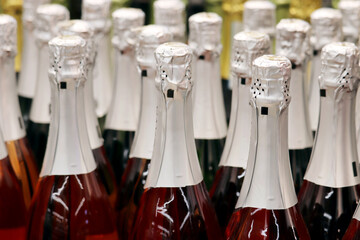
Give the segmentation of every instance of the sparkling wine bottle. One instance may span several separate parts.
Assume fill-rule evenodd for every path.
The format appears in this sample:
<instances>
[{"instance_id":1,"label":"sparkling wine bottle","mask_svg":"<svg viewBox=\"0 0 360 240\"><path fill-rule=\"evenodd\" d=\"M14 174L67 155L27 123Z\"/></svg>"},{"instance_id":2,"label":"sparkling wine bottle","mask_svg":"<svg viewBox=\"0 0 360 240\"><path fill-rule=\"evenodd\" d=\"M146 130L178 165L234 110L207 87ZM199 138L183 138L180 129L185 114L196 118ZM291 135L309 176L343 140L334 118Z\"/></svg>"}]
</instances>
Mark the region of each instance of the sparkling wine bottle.
<instances>
[{"instance_id":1,"label":"sparkling wine bottle","mask_svg":"<svg viewBox=\"0 0 360 240\"><path fill-rule=\"evenodd\" d=\"M97 164L96 173L101 180L109 196L110 203L115 207L116 196L117 192L116 185L115 176L109 161L106 156L99 125L95 112L94 101L93 97L92 74L96 52L94 50L94 31L90 24L81 20L73 20L69 21L60 22L57 27L59 30L59 35L75 35L82 37L86 42L87 81L84 88L84 93L85 115L87 130L89 136L90 146L92 150L96 164Z\"/></svg>"},{"instance_id":2,"label":"sparkling wine bottle","mask_svg":"<svg viewBox=\"0 0 360 240\"><path fill-rule=\"evenodd\" d=\"M318 79L320 74L321 66L321 49L327 44L333 42L342 41L342 19L341 12L338 10L327 8L322 8L315 11L311 14L312 38L313 53L311 71L311 78L308 91L309 96L309 113L311 130L314 132L317 130L318 126L319 119L320 101L320 92Z\"/></svg>"},{"instance_id":3,"label":"sparkling wine bottle","mask_svg":"<svg viewBox=\"0 0 360 240\"><path fill-rule=\"evenodd\" d=\"M51 96L50 98L51 92L47 69L43 67L49 65L49 54L48 41L57 35L57 23L64 21L69 19L69 11L64 7L57 4L45 4L38 7L36 11L35 29L34 32L39 53L38 57L36 86L35 95L32 102L30 112L30 118L28 128L29 143L35 155L38 168L41 169L42 164L45 152L49 129L51 111L50 110Z\"/></svg>"},{"instance_id":4,"label":"sparkling wine bottle","mask_svg":"<svg viewBox=\"0 0 360 240\"><path fill-rule=\"evenodd\" d=\"M310 53L310 25L305 21L298 19L283 19L278 24L276 28L277 32L276 41L276 54L287 57L291 61L292 65L291 77L292 81L289 94L291 95L292 99L289 107L288 124L288 137L291 168L296 192L298 192L301 186L306 169L310 158L313 140L309 122L308 108L306 100L305 85L307 81L307 66Z\"/></svg>"},{"instance_id":5,"label":"sparkling wine bottle","mask_svg":"<svg viewBox=\"0 0 360 240\"><path fill-rule=\"evenodd\" d=\"M189 23L190 29L189 40L189 44L193 51L194 55L194 59L193 63L195 84L193 94L193 107L194 129L194 134L196 141L197 149L206 185L210 187L213 181L223 149L227 130L227 124L221 83L220 68L220 55L222 47L220 41L221 35L221 27L222 21L221 17L214 13L198 13L189 18Z\"/></svg>"},{"instance_id":6,"label":"sparkling wine bottle","mask_svg":"<svg viewBox=\"0 0 360 240\"><path fill-rule=\"evenodd\" d=\"M135 223L132 238L141 240L150 239L223 239L218 222L204 183L197 155L193 132L191 91L193 83L191 76L192 49L183 43L170 42L159 46L154 53L157 63L157 73L156 80L159 90L159 99L157 112L156 133L153 155L151 159L151 165Z\"/></svg>"},{"instance_id":7,"label":"sparkling wine bottle","mask_svg":"<svg viewBox=\"0 0 360 240\"><path fill-rule=\"evenodd\" d=\"M173 36L174 41L185 42L185 5L182 1L178 0L170 1L156 0L154 3L154 19L156 25L162 25L168 27L171 32Z\"/></svg>"},{"instance_id":8,"label":"sparkling wine bottle","mask_svg":"<svg viewBox=\"0 0 360 240\"><path fill-rule=\"evenodd\" d=\"M356 240L360 239L360 210L359 206L358 206L354 215L346 232L342 239L343 240Z\"/></svg>"},{"instance_id":9,"label":"sparkling wine bottle","mask_svg":"<svg viewBox=\"0 0 360 240\"><path fill-rule=\"evenodd\" d=\"M128 8L122 8L112 13L114 29L113 45L116 50L115 84L113 92L113 97L108 114L106 118L104 134L106 152L115 172L117 184L120 184L122 175L129 157L130 147L133 141L135 131L137 127L140 110L141 84L141 78L137 69L135 56L136 34L133 29L142 26L144 23L145 14L140 9Z\"/></svg>"},{"instance_id":10,"label":"sparkling wine bottle","mask_svg":"<svg viewBox=\"0 0 360 240\"><path fill-rule=\"evenodd\" d=\"M187 0L186 9L186 19L188 19L193 15L197 13L206 11L206 7L205 2L207 0ZM188 21L186 21L187 27L187 34L189 31L189 25ZM208 11L211 12L213 11Z\"/></svg>"},{"instance_id":11,"label":"sparkling wine bottle","mask_svg":"<svg viewBox=\"0 0 360 240\"><path fill-rule=\"evenodd\" d=\"M23 13L22 17L23 29L23 35L22 58L22 67L19 78L18 87L18 91L20 106L26 128L29 120L30 109L32 100L35 94L37 74L38 54L38 50L36 44L34 32L35 25L34 25L36 14L36 8L40 5L49 2L49 0L24 0L23 5Z\"/></svg>"},{"instance_id":12,"label":"sparkling wine bottle","mask_svg":"<svg viewBox=\"0 0 360 240\"><path fill-rule=\"evenodd\" d=\"M53 39L49 42L50 56L49 74L52 92L52 115L48 142L44 162L30 211L30 215L27 227L27 239L73 239L86 240L103 239L109 240L118 239L114 218L109 200L104 187L98 180L96 173L96 163L90 145L86 125L84 99L84 86L86 78L86 65L85 40L77 36L62 36Z\"/></svg>"},{"instance_id":13,"label":"sparkling wine bottle","mask_svg":"<svg viewBox=\"0 0 360 240\"><path fill-rule=\"evenodd\" d=\"M119 193L116 208L118 216L118 227L119 235L125 239L129 238L130 232L134 222L136 213L139 206L140 198L144 190L144 186L148 171L150 162L153 152L155 134L157 98L155 84L155 71L156 65L154 55L155 48L163 43L171 41L172 35L166 27L154 25L142 27L138 35L138 46L135 53L141 75L141 102L139 123L136 132L134 141L131 147L130 155L119 187Z\"/></svg>"},{"instance_id":14,"label":"sparkling wine bottle","mask_svg":"<svg viewBox=\"0 0 360 240\"><path fill-rule=\"evenodd\" d=\"M95 61L93 77L94 95L96 112L101 128L103 127L106 115L109 109L111 103L113 86L111 72L112 67L111 60L111 45L110 36L111 22L109 18L111 0L83 0L82 9L82 19L88 21L94 27L95 33L95 48L97 52Z\"/></svg>"},{"instance_id":15,"label":"sparkling wine bottle","mask_svg":"<svg viewBox=\"0 0 360 240\"><path fill-rule=\"evenodd\" d=\"M14 58L16 54L16 20L8 15L0 15L0 97L0 125L3 130L3 135L7 149L9 159L12 167L21 186L26 206L28 209L38 178L38 172L33 154L28 143L24 124L19 105L16 88L16 83L14 67Z\"/></svg>"},{"instance_id":16,"label":"sparkling wine bottle","mask_svg":"<svg viewBox=\"0 0 360 240\"><path fill-rule=\"evenodd\" d=\"M311 13L317 9L322 7L322 0L291 0L290 3L290 7L289 11L290 13L290 17L295 18L303 19L304 20L309 21Z\"/></svg>"},{"instance_id":17,"label":"sparkling wine bottle","mask_svg":"<svg viewBox=\"0 0 360 240\"><path fill-rule=\"evenodd\" d=\"M320 86L321 103L319 124L312 156L304 178L304 182L299 194L300 209L307 225L312 239L324 239L328 240L339 239L343 236L351 220L360 196L360 171L356 146L355 125L355 100L358 84L359 58L359 50L353 43L339 42L326 45L322 50L321 57L321 73L319 78Z\"/></svg>"},{"instance_id":18,"label":"sparkling wine bottle","mask_svg":"<svg viewBox=\"0 0 360 240\"><path fill-rule=\"evenodd\" d=\"M226 239L287 239L310 239L306 226L298 209L297 200L290 169L288 149L288 106L290 102L289 90L291 71L291 62L284 56L264 55L253 62L252 71L252 87L250 91L252 95L250 101L252 108L251 142L247 167L244 181L236 207L226 230Z\"/></svg>"},{"instance_id":19,"label":"sparkling wine bottle","mask_svg":"<svg viewBox=\"0 0 360 240\"><path fill-rule=\"evenodd\" d=\"M216 174L214 182L211 189L210 194L213 203L218 217L220 226L224 232L235 207L238 198L245 174L250 145L251 113L249 88L251 84L251 68L253 60L260 56L270 53L270 40L268 35L258 32L240 32L234 36L233 45L232 71L233 77L233 81L232 110L228 134L224 149L219 166L220 167Z\"/></svg>"},{"instance_id":20,"label":"sparkling wine bottle","mask_svg":"<svg viewBox=\"0 0 360 240\"><path fill-rule=\"evenodd\" d=\"M350 42L357 43L359 39L360 21L360 2L355 0L347 0L345 1L343 0L339 2L338 7L341 12L342 16L342 26L344 38L344 41Z\"/></svg>"}]
</instances>

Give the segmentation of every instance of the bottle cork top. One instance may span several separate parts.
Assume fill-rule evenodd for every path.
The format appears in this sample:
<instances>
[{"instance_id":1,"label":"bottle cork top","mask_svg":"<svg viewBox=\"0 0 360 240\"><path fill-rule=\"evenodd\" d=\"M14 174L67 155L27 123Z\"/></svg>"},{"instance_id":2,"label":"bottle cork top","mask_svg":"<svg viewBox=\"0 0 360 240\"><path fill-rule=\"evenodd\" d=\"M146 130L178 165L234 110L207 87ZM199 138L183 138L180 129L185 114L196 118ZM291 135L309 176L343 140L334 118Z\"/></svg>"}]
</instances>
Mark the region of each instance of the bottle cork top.
<instances>
[{"instance_id":1,"label":"bottle cork top","mask_svg":"<svg viewBox=\"0 0 360 240\"><path fill-rule=\"evenodd\" d=\"M314 11L311 15L312 37L311 41L313 46L315 50L320 50L327 44L332 42L341 41L343 36L342 29L342 16L340 11L330 8L321 8Z\"/></svg>"},{"instance_id":2,"label":"bottle cork top","mask_svg":"<svg viewBox=\"0 0 360 240\"><path fill-rule=\"evenodd\" d=\"M355 44L346 42L335 42L327 45L322 49L321 60L322 64L320 77L319 75L320 88L327 88L331 87L336 88L345 88L351 91L358 85L359 71L359 50Z\"/></svg>"},{"instance_id":3,"label":"bottle cork top","mask_svg":"<svg viewBox=\"0 0 360 240\"><path fill-rule=\"evenodd\" d=\"M287 107L290 101L289 91L291 72L291 64L290 60L283 56L269 55L264 55L254 60L252 69L253 73L252 84L250 90L252 97L253 101L263 104L279 104L281 108Z\"/></svg>"},{"instance_id":4,"label":"bottle cork top","mask_svg":"<svg viewBox=\"0 0 360 240\"><path fill-rule=\"evenodd\" d=\"M17 23L15 19L9 15L4 14L0 14L0 57L15 57L17 52Z\"/></svg>"},{"instance_id":5,"label":"bottle cork top","mask_svg":"<svg viewBox=\"0 0 360 240\"><path fill-rule=\"evenodd\" d=\"M276 14L276 6L269 1L247 1L244 5L243 22L245 31L257 31L266 33L271 36L275 36Z\"/></svg>"},{"instance_id":6,"label":"bottle cork top","mask_svg":"<svg viewBox=\"0 0 360 240\"><path fill-rule=\"evenodd\" d=\"M277 55L286 56L293 64L298 65L302 64L309 57L311 53L310 38L310 32L311 28L309 24L305 21L298 19L283 19L277 24L276 45L276 51Z\"/></svg>"},{"instance_id":7,"label":"bottle cork top","mask_svg":"<svg viewBox=\"0 0 360 240\"><path fill-rule=\"evenodd\" d=\"M189 19L189 29L190 27L189 36L189 44L193 51L194 55L202 55L206 51L214 52L215 53L220 54L222 49L221 40L221 33L222 19L217 13L211 13L203 12L192 15Z\"/></svg>"},{"instance_id":8,"label":"bottle cork top","mask_svg":"<svg viewBox=\"0 0 360 240\"><path fill-rule=\"evenodd\" d=\"M251 78L252 74L252 66L253 60L265 54L270 54L270 39L268 35L260 32L245 31L236 34L233 39L233 45L232 49L233 53L233 57L231 62L231 66L232 72L240 77L247 78Z\"/></svg>"},{"instance_id":9,"label":"bottle cork top","mask_svg":"<svg viewBox=\"0 0 360 240\"><path fill-rule=\"evenodd\" d=\"M359 35L360 21L360 1L352 0L348 0L346 1L340 1L338 5L339 10L341 11L342 15L343 32L344 36L349 37L355 40L358 39Z\"/></svg>"},{"instance_id":10,"label":"bottle cork top","mask_svg":"<svg viewBox=\"0 0 360 240\"><path fill-rule=\"evenodd\" d=\"M95 29L96 32L102 32L107 33L110 29L111 25L111 21L109 19L111 0L83 0L82 5L82 19L91 22L91 23Z\"/></svg>"}]
</instances>

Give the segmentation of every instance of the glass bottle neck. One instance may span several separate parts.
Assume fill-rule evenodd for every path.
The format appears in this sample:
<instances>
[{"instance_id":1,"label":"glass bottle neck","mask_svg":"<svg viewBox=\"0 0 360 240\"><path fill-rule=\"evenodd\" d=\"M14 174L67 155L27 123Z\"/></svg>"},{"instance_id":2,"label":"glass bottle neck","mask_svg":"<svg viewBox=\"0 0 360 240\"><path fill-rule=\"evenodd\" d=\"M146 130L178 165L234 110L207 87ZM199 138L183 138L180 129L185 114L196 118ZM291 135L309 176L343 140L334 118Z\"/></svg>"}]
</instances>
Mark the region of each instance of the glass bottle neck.
<instances>
[{"instance_id":1,"label":"glass bottle neck","mask_svg":"<svg viewBox=\"0 0 360 240\"><path fill-rule=\"evenodd\" d=\"M278 105L263 105L261 106L254 106L252 111L251 144L249 154L249 160L247 165L245 178L236 207L237 208L243 208L247 207L260 208L271 210L276 209L287 209L293 206L297 203L297 199L293 183L290 167L288 148L288 109L281 111Z\"/></svg>"},{"instance_id":2,"label":"glass bottle neck","mask_svg":"<svg viewBox=\"0 0 360 240\"><path fill-rule=\"evenodd\" d=\"M197 155L193 132L192 107L191 94L186 90L178 90L168 89L166 95L162 94L159 98L159 105L157 111L155 146L148 177L144 188L173 187L182 187L195 185L201 182L203 179Z\"/></svg>"},{"instance_id":3,"label":"glass bottle neck","mask_svg":"<svg viewBox=\"0 0 360 240\"><path fill-rule=\"evenodd\" d=\"M360 209L359 204L358 206L353 217L355 219L358 221L360 221Z\"/></svg>"},{"instance_id":4,"label":"glass bottle neck","mask_svg":"<svg viewBox=\"0 0 360 240\"><path fill-rule=\"evenodd\" d=\"M305 86L306 70L307 60L302 65L294 66L291 72L291 80L290 89L291 103L289 106L289 149L303 149L307 148L312 147L313 143L313 139L311 131L308 113L307 100L305 97Z\"/></svg>"},{"instance_id":5,"label":"glass bottle neck","mask_svg":"<svg viewBox=\"0 0 360 240\"><path fill-rule=\"evenodd\" d=\"M222 91L219 56L210 52L206 52L204 55L198 56L196 60L193 61L194 77L196 80L194 84L193 95L193 110L194 132L195 139L221 139L227 136L227 127L224 103Z\"/></svg>"},{"instance_id":6,"label":"glass bottle neck","mask_svg":"<svg viewBox=\"0 0 360 240\"><path fill-rule=\"evenodd\" d=\"M0 119L1 127L5 141L12 141L17 140L23 138L26 134L25 127L21 113L16 89L16 80L14 68L14 57L0 57Z\"/></svg>"},{"instance_id":7,"label":"glass bottle neck","mask_svg":"<svg viewBox=\"0 0 360 240\"><path fill-rule=\"evenodd\" d=\"M51 100L52 112L52 119L50 125L48 141L42 170L40 176L42 177L52 175L66 175L85 174L95 170L96 164L90 147L85 119L84 102L84 82L72 79L61 79L60 84L56 84L53 80L51 84L52 92Z\"/></svg>"},{"instance_id":8,"label":"glass bottle neck","mask_svg":"<svg viewBox=\"0 0 360 240\"><path fill-rule=\"evenodd\" d=\"M134 131L136 130L139 117L141 92L141 80L136 66L135 53L133 49L123 52L120 50L116 50L116 57L115 82L112 101L109 112L106 119L105 129L113 129L119 131Z\"/></svg>"},{"instance_id":9,"label":"glass bottle neck","mask_svg":"<svg viewBox=\"0 0 360 240\"><path fill-rule=\"evenodd\" d=\"M249 105L250 99L249 89L251 82L251 78L245 78L235 77L233 81L231 112L229 127L225 145L219 166L224 166L237 167L245 169L248 161L249 153L251 129L251 106Z\"/></svg>"},{"instance_id":10,"label":"glass bottle neck","mask_svg":"<svg viewBox=\"0 0 360 240\"><path fill-rule=\"evenodd\" d=\"M134 158L151 159L153 152L155 134L156 120L157 93L155 85L155 70L151 68L141 68L141 103L139 119L138 126L133 143L131 147L130 158Z\"/></svg>"},{"instance_id":11,"label":"glass bottle neck","mask_svg":"<svg viewBox=\"0 0 360 240\"><path fill-rule=\"evenodd\" d=\"M358 185L360 182L360 172L356 144L355 119L355 110L356 94L357 90L349 91L346 89L340 89L329 88L320 90L320 114L319 125L315 142L314 148L308 168L304 178L307 180L319 185L337 188Z\"/></svg>"},{"instance_id":12,"label":"glass bottle neck","mask_svg":"<svg viewBox=\"0 0 360 240\"><path fill-rule=\"evenodd\" d=\"M318 78L321 72L321 53L322 52L319 51L315 52L312 59L311 74L310 88L308 92L309 92L309 112L310 126L312 131L317 131L319 114L320 101L319 92L319 83Z\"/></svg>"}]
</instances>

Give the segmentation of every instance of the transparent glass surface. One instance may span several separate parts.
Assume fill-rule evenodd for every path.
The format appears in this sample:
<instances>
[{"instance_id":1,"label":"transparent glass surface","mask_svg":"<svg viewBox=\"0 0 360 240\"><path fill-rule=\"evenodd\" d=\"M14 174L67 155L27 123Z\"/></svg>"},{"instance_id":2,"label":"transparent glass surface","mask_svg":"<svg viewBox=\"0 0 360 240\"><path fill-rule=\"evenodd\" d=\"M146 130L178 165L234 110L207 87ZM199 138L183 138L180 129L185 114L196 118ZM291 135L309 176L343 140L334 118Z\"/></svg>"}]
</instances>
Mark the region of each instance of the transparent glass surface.
<instances>
[{"instance_id":1,"label":"transparent glass surface","mask_svg":"<svg viewBox=\"0 0 360 240\"><path fill-rule=\"evenodd\" d=\"M303 149L289 150L290 162L293 179L296 192L297 193L299 192L302 185L305 173L310 159L312 148L305 148L307 149Z\"/></svg>"},{"instance_id":2,"label":"transparent glass surface","mask_svg":"<svg viewBox=\"0 0 360 240\"><path fill-rule=\"evenodd\" d=\"M41 169L44 158L47 142L49 132L49 128L50 124L42 124L33 122L29 120L27 132L27 138L29 139L29 143L35 157L38 170L39 169Z\"/></svg>"},{"instance_id":3,"label":"transparent glass surface","mask_svg":"<svg viewBox=\"0 0 360 240\"><path fill-rule=\"evenodd\" d=\"M356 240L360 239L360 222L358 220L354 219L352 219L348 228L342 240Z\"/></svg>"}]
</instances>

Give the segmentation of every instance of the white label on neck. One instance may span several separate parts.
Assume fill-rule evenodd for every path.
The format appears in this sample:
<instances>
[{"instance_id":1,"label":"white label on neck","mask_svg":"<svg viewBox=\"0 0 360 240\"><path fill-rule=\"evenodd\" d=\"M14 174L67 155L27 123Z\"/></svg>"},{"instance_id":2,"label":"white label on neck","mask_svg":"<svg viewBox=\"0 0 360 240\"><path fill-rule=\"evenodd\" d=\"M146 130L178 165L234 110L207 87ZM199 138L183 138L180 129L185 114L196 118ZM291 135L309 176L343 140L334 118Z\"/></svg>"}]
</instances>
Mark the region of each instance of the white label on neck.
<instances>
[{"instance_id":1,"label":"white label on neck","mask_svg":"<svg viewBox=\"0 0 360 240\"><path fill-rule=\"evenodd\" d=\"M320 103L320 91L318 78L319 78L321 71L321 56L320 58L321 53L320 52L312 59L311 76L310 86L309 93L309 110L310 126L312 131L317 131L318 123L319 119Z\"/></svg>"},{"instance_id":2,"label":"white label on neck","mask_svg":"<svg viewBox=\"0 0 360 240\"><path fill-rule=\"evenodd\" d=\"M96 111L97 117L104 117L107 113L111 103L113 86L112 82L111 69L112 68L111 61L111 46L110 42L109 33L99 40L97 48L98 49L93 73L94 97L96 104Z\"/></svg>"},{"instance_id":3,"label":"white label on neck","mask_svg":"<svg viewBox=\"0 0 360 240\"><path fill-rule=\"evenodd\" d=\"M50 81L48 76L49 56L49 48L47 45L43 45L40 50L39 55L38 75L37 79L35 96L32 102L30 113L30 120L35 123L42 124L49 124L50 122L51 109L50 108L51 100L50 102L51 96Z\"/></svg>"},{"instance_id":4,"label":"white label on neck","mask_svg":"<svg viewBox=\"0 0 360 240\"><path fill-rule=\"evenodd\" d=\"M139 122L138 126L133 143L131 147L130 158L135 158L151 159L153 152L155 134L156 120L157 90L155 86L155 70L144 70L147 75L142 77L142 95L141 110Z\"/></svg>"},{"instance_id":5,"label":"white label on neck","mask_svg":"<svg viewBox=\"0 0 360 240\"><path fill-rule=\"evenodd\" d=\"M21 113L17 94L16 87L16 83L14 67L14 59L10 59L3 56L0 60L0 112L1 120L0 118L1 127L5 141L12 141L17 140L23 138L26 134L25 127Z\"/></svg>"},{"instance_id":6,"label":"white label on neck","mask_svg":"<svg viewBox=\"0 0 360 240\"><path fill-rule=\"evenodd\" d=\"M303 68L297 65L297 68L292 70L291 77L290 91L291 101L289 107L289 150L299 149L303 149L307 148L312 147L313 143L313 139L310 127L308 115L307 102L305 98L304 80L306 73Z\"/></svg>"},{"instance_id":7,"label":"white label on neck","mask_svg":"<svg viewBox=\"0 0 360 240\"><path fill-rule=\"evenodd\" d=\"M194 76L193 103L194 103L193 109L194 129L194 133L195 139L220 139L226 137L227 129L226 117L222 91L219 61L213 62L198 59L198 60L193 61L195 73Z\"/></svg>"},{"instance_id":8,"label":"white label on neck","mask_svg":"<svg viewBox=\"0 0 360 240\"><path fill-rule=\"evenodd\" d=\"M260 110L258 108L259 114L256 118L256 110L253 110L252 119L252 128L250 153L244 181L237 204L235 208L243 208L247 207L262 208L270 210L283 209L287 209L293 206L297 203L297 199L291 174L288 150L287 145L287 111L278 117L278 109L268 107L268 115L260 115Z\"/></svg>"},{"instance_id":9,"label":"white label on neck","mask_svg":"<svg viewBox=\"0 0 360 240\"><path fill-rule=\"evenodd\" d=\"M38 61L39 50L35 42L35 37L32 30L25 27L23 30L24 35L23 37L24 41L23 42L22 61L22 65L19 79L18 88L18 95L27 98L33 98L35 94L36 84L37 79ZM45 65L41 67L46 68Z\"/></svg>"},{"instance_id":10,"label":"white label on neck","mask_svg":"<svg viewBox=\"0 0 360 240\"><path fill-rule=\"evenodd\" d=\"M133 52L126 54L122 54L118 52L116 59L117 63L116 66L115 87L113 95L113 99L110 108L109 112L106 118L105 129L113 129L119 131L135 131L137 127L140 110L141 86L141 78L139 73L137 67Z\"/></svg>"},{"instance_id":11,"label":"white label on neck","mask_svg":"<svg viewBox=\"0 0 360 240\"><path fill-rule=\"evenodd\" d=\"M339 188L343 187L354 186L360 183L360 171L356 146L356 142L354 118L354 109L355 93L347 93L343 90L334 100L334 91L329 89L325 91L326 97L321 97L321 113L319 126L312 155L304 179L319 185L328 187Z\"/></svg>"},{"instance_id":12,"label":"white label on neck","mask_svg":"<svg viewBox=\"0 0 360 240\"><path fill-rule=\"evenodd\" d=\"M360 206L359 208L360 204L359 203L356 209L355 213L353 217L355 219L358 221L360 221Z\"/></svg>"},{"instance_id":13,"label":"white label on neck","mask_svg":"<svg viewBox=\"0 0 360 240\"><path fill-rule=\"evenodd\" d=\"M219 166L237 167L245 169L248 161L250 144L251 128L251 107L249 104L250 98L249 85L244 81L242 85L241 79L237 79L233 78L234 82L232 101L231 118L225 145Z\"/></svg>"}]
</instances>

